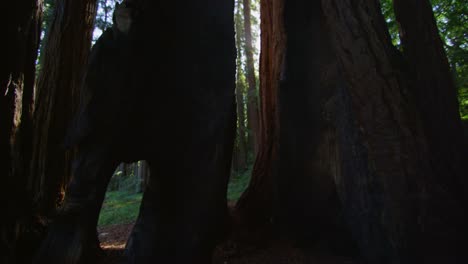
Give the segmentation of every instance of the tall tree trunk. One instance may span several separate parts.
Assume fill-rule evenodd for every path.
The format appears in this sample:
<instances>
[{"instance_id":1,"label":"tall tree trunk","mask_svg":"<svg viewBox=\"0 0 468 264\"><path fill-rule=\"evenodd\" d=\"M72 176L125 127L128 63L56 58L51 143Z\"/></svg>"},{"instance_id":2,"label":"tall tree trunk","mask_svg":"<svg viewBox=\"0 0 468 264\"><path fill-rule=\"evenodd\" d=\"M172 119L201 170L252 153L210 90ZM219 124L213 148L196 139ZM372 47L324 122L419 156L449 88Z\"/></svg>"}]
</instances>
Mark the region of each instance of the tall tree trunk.
<instances>
[{"instance_id":1,"label":"tall tree trunk","mask_svg":"<svg viewBox=\"0 0 468 264\"><path fill-rule=\"evenodd\" d=\"M432 144L431 139L426 136L413 98L408 95L410 79L402 73L401 62L398 52L392 45L378 1L372 0L322 0L323 8L329 24L334 46L345 80L341 91L339 109L342 109L337 122L340 145L341 173L337 179L337 186L345 211L345 216L363 254L370 263L435 263L439 261L460 262L456 258L462 256L460 245L466 230L464 226L465 214L458 201L435 180L429 152L428 144Z\"/></svg>"},{"instance_id":2,"label":"tall tree trunk","mask_svg":"<svg viewBox=\"0 0 468 264\"><path fill-rule=\"evenodd\" d=\"M246 70L246 74L248 86L247 98L248 102L247 108L248 116L248 125L251 134L250 139L252 148L255 156L258 151L259 141L259 115L256 82L254 59L253 52L253 39L251 17L251 0L243 0L244 27L245 41Z\"/></svg>"},{"instance_id":3,"label":"tall tree trunk","mask_svg":"<svg viewBox=\"0 0 468 264\"><path fill-rule=\"evenodd\" d=\"M272 215L272 175L274 171L273 165L277 158L277 149L279 129L277 106L278 102L277 97L279 83L283 62L285 42L284 24L282 19L283 13L283 1L265 0L261 2L261 32L260 79L260 96L261 100L259 140L259 149L257 153L250 183L247 189L242 195L236 205L236 209L244 224L248 227L254 228L269 223Z\"/></svg>"},{"instance_id":4,"label":"tall tree trunk","mask_svg":"<svg viewBox=\"0 0 468 264\"><path fill-rule=\"evenodd\" d=\"M50 26L49 34L46 38L43 66L38 80L37 101L34 119L34 130L33 155L31 167L31 173L35 175L36 180L30 183L30 187L38 194L36 198L41 214L48 215L56 208L58 202L63 196L62 192L70 177L70 164L72 155L72 151L66 151L64 147L64 138L71 118L78 104L80 87L90 48L94 21L96 13L96 0L77 1L58 0L55 5L54 18Z\"/></svg>"},{"instance_id":5,"label":"tall tree trunk","mask_svg":"<svg viewBox=\"0 0 468 264\"><path fill-rule=\"evenodd\" d=\"M468 181L466 167L468 160L468 154L464 144L462 124L460 116L457 95L457 90L452 72L438 31L431 4L428 0L419 1L411 0L394 0L394 6L396 18L401 28L401 37L403 49L403 54L409 67L409 74L412 78L409 91L416 101L416 107L421 117L425 135L429 143L430 162L438 181L457 194L459 198L463 200L466 206L468 199Z\"/></svg>"},{"instance_id":6,"label":"tall tree trunk","mask_svg":"<svg viewBox=\"0 0 468 264\"><path fill-rule=\"evenodd\" d=\"M23 254L18 254L18 250L28 250L27 245L19 246L17 241L29 230L35 228L31 226L32 214L30 197L32 196L25 187L28 180L28 168L31 134L31 116L34 100L33 100L35 76L35 66L39 41L41 18L41 1L33 0L29 1L16 1L4 3L3 8L8 11L2 16L1 23L4 35L0 73L0 172L2 183L5 188L1 192L0 196L5 206L0 224L0 263L20 263L27 262L23 257L28 258ZM28 237L29 242L33 243L32 237Z\"/></svg>"},{"instance_id":7,"label":"tall tree trunk","mask_svg":"<svg viewBox=\"0 0 468 264\"><path fill-rule=\"evenodd\" d=\"M245 170L247 166L247 150L245 118L245 109L244 98L245 88L243 80L242 59L242 47L241 43L242 25L241 9L240 0L238 0L236 5L237 11L235 18L236 32L237 63L236 84L236 92L237 114L237 143L235 155L233 155L234 159L235 168L238 170Z\"/></svg>"},{"instance_id":8,"label":"tall tree trunk","mask_svg":"<svg viewBox=\"0 0 468 264\"><path fill-rule=\"evenodd\" d=\"M303 245L317 241L336 244L338 240L350 242L339 216L341 210L334 180L339 172L334 125L327 112L334 95L337 81L336 59L330 47L328 32L322 15L320 2L300 1L279 2L263 1L262 8L279 8L262 12L262 27L261 80L262 110L262 139L251 182L248 189L239 202L237 208L248 225L253 225L256 229L273 219L286 235Z\"/></svg>"}]
</instances>

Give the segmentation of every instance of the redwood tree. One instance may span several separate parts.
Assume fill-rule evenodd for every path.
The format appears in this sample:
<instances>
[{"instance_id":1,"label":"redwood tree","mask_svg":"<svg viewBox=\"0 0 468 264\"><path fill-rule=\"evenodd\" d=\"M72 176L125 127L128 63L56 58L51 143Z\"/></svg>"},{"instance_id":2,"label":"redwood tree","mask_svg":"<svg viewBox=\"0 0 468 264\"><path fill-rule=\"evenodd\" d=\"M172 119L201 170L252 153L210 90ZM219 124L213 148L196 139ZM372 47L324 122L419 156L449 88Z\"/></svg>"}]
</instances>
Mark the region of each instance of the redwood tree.
<instances>
[{"instance_id":1,"label":"redwood tree","mask_svg":"<svg viewBox=\"0 0 468 264\"><path fill-rule=\"evenodd\" d=\"M80 87L90 48L97 6L95 0L77 1L58 0L55 4L55 11L45 43L44 58L42 67L39 75L36 102L36 107L34 115L34 130L33 153L31 165L31 172L34 176L34 181L30 182L30 187L36 195L35 199L41 214L49 215L57 207L57 202L61 199L63 187L70 178L70 165L72 153L64 149L64 140L68 125L78 104Z\"/></svg>"},{"instance_id":2,"label":"redwood tree","mask_svg":"<svg viewBox=\"0 0 468 264\"><path fill-rule=\"evenodd\" d=\"M254 59L253 36L252 27L251 0L242 0L243 2L242 8L244 17L244 33L245 39L244 46L244 50L246 62L246 75L248 86L247 98L248 102L247 104L248 124L250 135L249 139L252 150L255 155L258 151L259 137L259 116L257 98L257 89Z\"/></svg>"},{"instance_id":3,"label":"redwood tree","mask_svg":"<svg viewBox=\"0 0 468 264\"><path fill-rule=\"evenodd\" d=\"M439 261L436 256L452 261L461 255L460 242L465 231L464 225L465 213L455 192L447 188L437 174L438 169L432 163L431 145L437 144L426 128L424 116L420 111L412 89L414 81L425 77L415 72L408 71L406 64L417 63L402 60L401 53L392 45L378 1L370 0L352 1L346 0L322 1L325 15L328 21L335 51L344 77L341 99L341 109L345 111L340 115L338 129L342 165L341 174L337 181L337 186L345 211L345 215L364 256L372 263L402 263ZM427 12L428 2L425 11L420 0L417 8L407 9L417 19L420 12ZM419 44L421 50L442 53L441 49L424 49L429 46L438 45L436 41ZM458 113L441 108L442 104L433 106L456 121ZM451 98L451 93L430 89L427 93L445 93L444 97ZM434 24L433 18L426 15L422 24ZM450 178L454 176L448 165L444 176ZM432 68L426 74L433 76L442 76ZM456 107L456 101L453 97L445 102ZM432 26L432 32L425 33L434 36L436 28ZM456 156L456 150L452 149L450 153ZM447 79L439 79L434 81L443 82ZM430 58L434 54L424 54Z\"/></svg>"},{"instance_id":4,"label":"redwood tree","mask_svg":"<svg viewBox=\"0 0 468 264\"><path fill-rule=\"evenodd\" d=\"M261 1L261 32L260 79L260 98L261 104L260 108L259 147L253 169L252 178L248 187L239 200L236 205L236 209L245 225L249 227L257 227L269 222L272 212L272 175L274 170L273 163L277 158L278 122L277 103L277 95L282 63L285 44L284 26L281 18L283 13L283 1Z\"/></svg>"},{"instance_id":5,"label":"redwood tree","mask_svg":"<svg viewBox=\"0 0 468 264\"><path fill-rule=\"evenodd\" d=\"M455 82L437 27L430 1L400 0L394 0L394 8L397 21L399 25L404 58L411 81L409 91L414 99L417 110L420 115L424 132L429 143L430 163L434 173L440 182L449 188L466 204L468 200L467 192L468 188L468 181L466 169L466 163L468 155L466 149L467 145L463 144L464 139L461 119L459 113L459 107Z\"/></svg>"},{"instance_id":6,"label":"redwood tree","mask_svg":"<svg viewBox=\"0 0 468 264\"><path fill-rule=\"evenodd\" d=\"M333 212L324 212L319 203L328 203L332 209L340 210L333 197L338 194L344 217L355 241L369 263L410 263L418 261L440 261L437 256L454 260L462 255L461 242L466 232L463 222L466 218L463 200L464 181L457 173L457 163L466 156L454 144L462 141L458 136L461 132L455 96L452 90L445 56L437 40L437 31L428 2L411 5L412 1L405 3L405 11L424 22L412 24L426 39L423 44L415 40L414 49L406 48L403 54L393 46L378 0L323 0L321 9L316 2L263 0L262 5L261 103L261 143L250 186L237 205L240 213L244 212L247 219L267 219L273 215L272 204L275 209L298 216L305 210L299 203L303 200L318 219L305 215L310 224L324 225L327 218L335 222L337 215ZM332 55L329 61L331 68L335 57L337 69L328 71L322 52L327 51L326 42L313 32L320 32L317 11L327 20L327 29L321 32L323 38L331 38ZM314 131L314 126L320 128L327 117L316 116L317 109L329 114L334 128ZM317 84L318 75L317 64L320 68L321 78L334 82L335 90L326 88L325 83ZM425 109L420 105L426 96L433 103L434 110ZM428 94L416 99L418 87L428 87ZM429 119L430 111L435 111L446 118ZM321 156L329 157L332 161L327 165L316 165L324 160ZM440 161L433 151L441 151L446 158ZM409 24L402 23L403 34L409 34ZM304 222L298 223L298 230L309 231ZM336 194L330 189L330 179L335 186ZM315 103L324 103L326 107L318 108ZM432 100L442 94L440 103ZM308 131L309 139L300 131ZM429 131L431 125L440 128ZM335 76L323 77L331 72ZM307 196L307 190L315 194ZM417 31L413 37L418 40Z\"/></svg>"},{"instance_id":7,"label":"redwood tree","mask_svg":"<svg viewBox=\"0 0 468 264\"><path fill-rule=\"evenodd\" d=\"M241 4L240 0L236 1L236 12L235 17L236 37L237 59L236 86L236 92L237 114L237 142L234 155L233 154L234 162L233 160L234 168L241 170L245 170L247 167L248 157L247 153L248 153L246 132L245 117L245 107L244 98L245 90L244 73L242 67L242 62L243 58L242 53L242 36L244 31L242 27L243 19L241 13Z\"/></svg>"}]
</instances>

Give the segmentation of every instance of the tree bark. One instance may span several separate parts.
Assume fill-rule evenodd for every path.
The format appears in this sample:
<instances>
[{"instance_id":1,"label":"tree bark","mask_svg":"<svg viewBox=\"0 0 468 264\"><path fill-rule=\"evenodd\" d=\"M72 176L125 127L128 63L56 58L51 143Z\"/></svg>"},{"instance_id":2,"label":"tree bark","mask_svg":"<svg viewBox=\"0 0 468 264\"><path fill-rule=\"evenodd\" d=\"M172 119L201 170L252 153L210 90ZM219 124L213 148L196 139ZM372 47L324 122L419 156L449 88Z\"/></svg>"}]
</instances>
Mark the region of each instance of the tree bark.
<instances>
[{"instance_id":1,"label":"tree bark","mask_svg":"<svg viewBox=\"0 0 468 264\"><path fill-rule=\"evenodd\" d=\"M70 1L60 0L55 3L54 18L50 26L50 30L46 40L46 44L43 65L38 81L37 96L37 103L34 116L34 131L33 154L31 168L31 172L36 180L29 183L31 187L37 195L36 200L41 214L50 215L63 197L64 187L71 177L70 172L70 164L73 152L65 150L64 139L72 116L78 104L80 87L90 48L93 28L96 11L96 0L78 1Z\"/></svg>"},{"instance_id":2,"label":"tree bark","mask_svg":"<svg viewBox=\"0 0 468 264\"><path fill-rule=\"evenodd\" d=\"M414 100L409 94L409 77L404 74L400 56L392 45L378 1L370 0L353 1L349 0L324 1L322 3L329 24L334 46L344 78L338 108L342 110L337 122L340 145L341 173L337 179L337 188L345 210L345 216L362 253L369 263L435 263L445 258L452 262L462 255L459 244L466 229L463 224L465 214L457 199L434 179L434 171L431 165L428 145L432 144L430 138L426 136Z\"/></svg>"},{"instance_id":3,"label":"tree bark","mask_svg":"<svg viewBox=\"0 0 468 264\"><path fill-rule=\"evenodd\" d=\"M439 183L444 185L455 193L466 205L468 201L468 182L466 168L468 154L464 143L462 124L460 116L457 95L457 90L454 79L438 30L430 2L426 0L421 1L409 0L394 0L394 6L396 18L400 27L400 37L402 41L403 51L411 79L409 91L416 102L416 107L421 117L424 133L429 143L430 162Z\"/></svg>"},{"instance_id":4,"label":"tree bark","mask_svg":"<svg viewBox=\"0 0 468 264\"><path fill-rule=\"evenodd\" d=\"M3 7L8 11L1 18L2 31L4 35L2 54L2 61L0 65L0 121L0 174L2 178L2 184L7 187L1 191L0 200L4 202L5 206L0 227L0 257L0 263L20 263L27 262L27 257L22 254L18 254L17 250L28 250L30 245L25 243L22 248L18 244L27 231L33 229L31 222L33 221L30 198L32 194L25 188L28 178L29 147L31 138L31 116L34 100L33 100L35 77L35 65L39 43L41 16L41 1L33 0L29 1L20 1L6 2ZM33 245L33 237L28 237L29 242Z\"/></svg>"},{"instance_id":5,"label":"tree bark","mask_svg":"<svg viewBox=\"0 0 468 264\"><path fill-rule=\"evenodd\" d=\"M253 39L251 17L251 0L243 0L244 27L245 43L245 48L244 48L246 60L246 74L248 86L247 98L248 125L250 132L250 141L254 155L258 152L259 138L259 114L256 83L255 69L253 53Z\"/></svg>"},{"instance_id":6,"label":"tree bark","mask_svg":"<svg viewBox=\"0 0 468 264\"><path fill-rule=\"evenodd\" d=\"M300 243L310 243L321 237L323 232L334 232L343 225L338 220L339 203L334 184L334 178L338 170L337 166L335 134L330 118L323 114L334 93L337 80L336 73L336 60L330 48L329 38L319 2L295 1L290 2L262 1L262 46L260 76L260 90L262 107L261 116L261 134L260 148L254 168L250 185L237 204L237 208L246 225L256 229L270 222L272 218L288 236Z\"/></svg>"},{"instance_id":7,"label":"tree bark","mask_svg":"<svg viewBox=\"0 0 468 264\"><path fill-rule=\"evenodd\" d=\"M260 117L259 148L254 166L250 183L247 189L241 196L236 205L236 209L241 218L242 224L251 229L269 223L272 215L272 179L274 171L273 165L277 158L277 149L279 128L277 108L278 101L277 96L280 76L282 69L285 45L285 41L284 24L282 19L283 13L283 1L265 0L261 2L261 32L260 81L260 92L261 104Z\"/></svg>"}]
</instances>

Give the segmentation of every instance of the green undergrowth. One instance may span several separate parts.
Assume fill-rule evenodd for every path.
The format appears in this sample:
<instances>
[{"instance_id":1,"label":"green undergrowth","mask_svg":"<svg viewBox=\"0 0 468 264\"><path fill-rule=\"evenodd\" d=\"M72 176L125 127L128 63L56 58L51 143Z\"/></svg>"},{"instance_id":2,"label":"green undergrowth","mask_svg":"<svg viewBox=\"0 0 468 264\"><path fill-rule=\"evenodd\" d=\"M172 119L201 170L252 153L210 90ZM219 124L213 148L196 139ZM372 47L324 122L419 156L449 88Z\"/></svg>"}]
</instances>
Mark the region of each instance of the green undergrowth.
<instances>
[{"instance_id":1,"label":"green undergrowth","mask_svg":"<svg viewBox=\"0 0 468 264\"><path fill-rule=\"evenodd\" d=\"M104 226L130 223L135 221L138 215L140 205L142 197L142 193L132 193L132 187L128 190L114 191L107 191L105 199L100 215L98 225L100 227ZM250 180L251 168L241 172L234 171L231 176L227 196L228 200L233 201L237 200L248 186Z\"/></svg>"},{"instance_id":2,"label":"green undergrowth","mask_svg":"<svg viewBox=\"0 0 468 264\"><path fill-rule=\"evenodd\" d=\"M228 187L228 191L227 196L228 200L233 201L234 201L238 200L247 187L250 181L252 169L251 166L249 169L242 172L234 172L232 173Z\"/></svg>"},{"instance_id":3,"label":"green undergrowth","mask_svg":"<svg viewBox=\"0 0 468 264\"><path fill-rule=\"evenodd\" d=\"M127 191L111 191L106 193L106 197L101 211L99 219L98 226L105 226L109 225L130 223L135 221L137 217L139 210L142 194L140 193L131 193Z\"/></svg>"}]
</instances>

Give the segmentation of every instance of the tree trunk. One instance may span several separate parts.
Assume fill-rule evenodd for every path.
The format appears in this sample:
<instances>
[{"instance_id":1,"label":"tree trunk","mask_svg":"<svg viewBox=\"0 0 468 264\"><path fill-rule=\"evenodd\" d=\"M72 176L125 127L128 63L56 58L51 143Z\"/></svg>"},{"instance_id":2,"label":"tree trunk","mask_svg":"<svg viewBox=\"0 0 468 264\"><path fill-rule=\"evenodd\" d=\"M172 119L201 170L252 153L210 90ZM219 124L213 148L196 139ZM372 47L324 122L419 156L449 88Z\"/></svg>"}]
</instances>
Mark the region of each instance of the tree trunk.
<instances>
[{"instance_id":1,"label":"tree trunk","mask_svg":"<svg viewBox=\"0 0 468 264\"><path fill-rule=\"evenodd\" d=\"M149 182L150 176L151 170L150 172L150 167L147 161L145 161L143 162L144 166L142 170L143 170L142 184L142 188L144 191Z\"/></svg>"},{"instance_id":2,"label":"tree trunk","mask_svg":"<svg viewBox=\"0 0 468 264\"><path fill-rule=\"evenodd\" d=\"M438 181L454 192L466 205L468 201L468 181L466 167L468 154L464 144L462 124L460 116L457 95L457 90L447 57L438 30L430 2L426 0L421 1L409 0L395 0L394 5L396 18L401 28L401 37L404 57L409 68L409 76L411 76L410 93L416 102L416 107L421 117L425 135L429 143L430 162Z\"/></svg>"},{"instance_id":3,"label":"tree trunk","mask_svg":"<svg viewBox=\"0 0 468 264\"><path fill-rule=\"evenodd\" d=\"M261 32L260 81L260 94L261 102L259 140L259 149L257 153L250 183L247 189L242 195L236 205L236 209L244 225L250 229L269 223L272 215L272 175L274 171L273 165L277 158L277 149L279 128L277 108L278 101L277 96L284 55L285 41L284 25L282 20L283 12L283 1L265 0L261 2Z\"/></svg>"},{"instance_id":4,"label":"tree trunk","mask_svg":"<svg viewBox=\"0 0 468 264\"><path fill-rule=\"evenodd\" d=\"M246 70L246 74L248 86L247 99L248 124L250 132L250 142L254 155L258 152L259 138L259 115L256 82L255 70L253 52L253 41L251 17L251 0L243 0L244 27L245 41Z\"/></svg>"},{"instance_id":5,"label":"tree trunk","mask_svg":"<svg viewBox=\"0 0 468 264\"><path fill-rule=\"evenodd\" d=\"M72 116L78 104L80 87L90 48L94 21L96 10L96 0L79 1L75 0L71 1L60 0L55 3L54 18L50 26L50 30L46 40L46 44L43 65L38 81L37 102L34 119L34 130L33 155L31 167L31 171L35 176L35 181L30 183L31 187L37 195L36 199L41 213L47 216L52 212L63 197L63 190L70 178L70 164L73 153L64 149L64 139Z\"/></svg>"},{"instance_id":6,"label":"tree trunk","mask_svg":"<svg viewBox=\"0 0 468 264\"><path fill-rule=\"evenodd\" d=\"M148 165L146 161L143 160L139 162L137 177L139 182L139 183L137 187L137 192L140 193L144 191L146 179L148 178L148 169L149 171Z\"/></svg>"},{"instance_id":7,"label":"tree trunk","mask_svg":"<svg viewBox=\"0 0 468 264\"><path fill-rule=\"evenodd\" d=\"M31 244L18 245L18 240L25 236L25 232L32 230L33 217L30 198L32 194L25 187L28 180L28 163L30 159L31 122L31 116L34 100L33 100L35 76L35 66L39 41L41 18L41 5L39 1L33 0L29 1L21 1L5 2L3 8L8 11L2 16L1 24L4 34L2 61L0 67L0 127L0 173L2 177L2 183L5 188L1 192L0 201L4 202L5 206L0 227L0 263L20 263L27 262L28 254L18 254L18 250L33 250L29 247L35 242L31 236L22 240ZM15 197L13 203L11 197Z\"/></svg>"},{"instance_id":8,"label":"tree trunk","mask_svg":"<svg viewBox=\"0 0 468 264\"><path fill-rule=\"evenodd\" d=\"M141 169L143 161L138 161L134 163L134 175L136 184L135 185L135 193L139 193L142 191L141 186Z\"/></svg>"},{"instance_id":9,"label":"tree trunk","mask_svg":"<svg viewBox=\"0 0 468 264\"><path fill-rule=\"evenodd\" d=\"M237 117L237 138L236 151L233 156L235 160L234 159L235 168L239 171L247 169L247 150L245 118L245 107L244 98L245 88L243 79L244 75L242 69L242 47L241 43L242 25L242 20L240 6L240 0L237 0L237 12L235 17L236 33L237 59L236 88Z\"/></svg>"},{"instance_id":10,"label":"tree trunk","mask_svg":"<svg viewBox=\"0 0 468 264\"><path fill-rule=\"evenodd\" d=\"M337 188L345 210L345 217L362 252L369 263L436 263L444 258L450 262L458 262L461 255L460 241L466 229L463 223L465 217L464 212L457 200L434 180L434 170L430 163L429 145L432 138L426 137L413 98L408 95L410 78L402 73L401 62L398 52L392 45L378 1L372 0L322 0L323 8L329 24L334 46L345 81L341 87L337 121L341 164L341 173L337 179Z\"/></svg>"}]
</instances>

